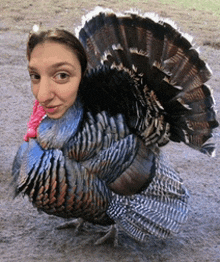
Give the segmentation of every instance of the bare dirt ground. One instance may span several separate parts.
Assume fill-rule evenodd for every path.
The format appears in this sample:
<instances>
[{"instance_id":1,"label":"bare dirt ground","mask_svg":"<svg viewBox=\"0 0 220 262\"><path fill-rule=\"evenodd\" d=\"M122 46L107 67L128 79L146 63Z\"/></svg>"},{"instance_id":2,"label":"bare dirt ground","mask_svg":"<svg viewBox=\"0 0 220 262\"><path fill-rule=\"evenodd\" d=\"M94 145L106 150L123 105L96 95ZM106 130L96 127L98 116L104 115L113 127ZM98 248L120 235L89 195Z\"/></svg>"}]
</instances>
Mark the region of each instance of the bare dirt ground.
<instances>
[{"instance_id":1,"label":"bare dirt ground","mask_svg":"<svg viewBox=\"0 0 220 262\"><path fill-rule=\"evenodd\" d=\"M96 227L87 226L87 230L75 236L72 229L60 230L54 228L64 220L55 217L51 217L45 214L39 214L30 204L27 199L20 197L13 200L10 186L11 176L10 172L13 159L24 134L26 130L26 123L32 109L33 98L31 92L29 79L26 68L25 47L28 34L34 23L42 22L45 27L58 26L63 27L74 32L74 28L80 24L81 16L85 14L98 4L104 7L110 7L116 11L129 9L135 7L145 12L155 12L162 16L172 18L183 31L195 36L195 42L200 46L201 54L213 70L213 77L208 84L213 87L216 103L216 109L220 110L220 90L218 84L220 76L220 17L214 16L209 12L192 9L187 10L173 5L163 5L157 0L139 2L114 0L104 1L85 0L81 1L65 0L37 1L25 0L1 0L0 7L0 124L0 262L8 262L61 261L65 262L88 261L121 261L125 262L134 261L142 261L215 262L220 261L220 183L219 179L220 161L220 153L218 149L220 144L220 132L219 128L214 132L217 145L217 153L215 158L210 158L183 145L171 143L164 148L173 164L179 172L191 194L189 219L179 235L170 237L164 241L151 236L146 244L139 244L129 238L120 231L120 238L119 247L115 248L109 243L99 246L93 246L94 241L102 235Z\"/></svg>"}]
</instances>

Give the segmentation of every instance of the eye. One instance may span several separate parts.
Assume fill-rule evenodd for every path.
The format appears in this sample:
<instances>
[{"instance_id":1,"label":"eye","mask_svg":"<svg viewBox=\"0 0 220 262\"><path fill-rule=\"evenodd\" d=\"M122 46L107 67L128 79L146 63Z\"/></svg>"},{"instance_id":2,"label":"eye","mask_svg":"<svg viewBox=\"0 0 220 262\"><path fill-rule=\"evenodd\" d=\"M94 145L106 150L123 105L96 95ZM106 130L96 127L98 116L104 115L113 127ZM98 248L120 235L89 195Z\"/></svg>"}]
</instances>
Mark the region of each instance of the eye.
<instances>
[{"instance_id":1,"label":"eye","mask_svg":"<svg viewBox=\"0 0 220 262\"><path fill-rule=\"evenodd\" d=\"M65 82L67 82L70 76L68 73L64 72L61 72L57 73L54 77L55 80L62 83Z\"/></svg>"},{"instance_id":2,"label":"eye","mask_svg":"<svg viewBox=\"0 0 220 262\"><path fill-rule=\"evenodd\" d=\"M30 73L30 78L32 82L38 82L36 81L40 80L40 75L39 75L35 73Z\"/></svg>"}]
</instances>

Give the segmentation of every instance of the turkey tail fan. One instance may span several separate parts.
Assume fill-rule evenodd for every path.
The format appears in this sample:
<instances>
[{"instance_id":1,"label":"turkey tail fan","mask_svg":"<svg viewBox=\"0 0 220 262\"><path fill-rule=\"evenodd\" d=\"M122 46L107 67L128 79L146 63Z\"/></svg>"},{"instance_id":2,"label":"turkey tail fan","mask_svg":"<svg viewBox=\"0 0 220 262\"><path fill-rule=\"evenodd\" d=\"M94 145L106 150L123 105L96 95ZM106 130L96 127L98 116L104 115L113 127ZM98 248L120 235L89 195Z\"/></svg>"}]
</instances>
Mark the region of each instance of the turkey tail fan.
<instances>
[{"instance_id":1,"label":"turkey tail fan","mask_svg":"<svg viewBox=\"0 0 220 262\"><path fill-rule=\"evenodd\" d=\"M115 108L125 110L125 117L129 107L134 111L126 118L131 120L128 125L138 131L144 140L146 145L156 143L160 146L171 140L178 142L183 142L190 146L210 155L214 152L214 144L207 142L212 136L213 129L218 126L214 109L214 103L209 86L205 85L211 76L211 72L205 62L201 60L198 53L193 47L190 41L173 26L164 20L160 20L157 16L153 18L135 13L116 14L112 11L99 9L91 13L79 31L79 39L82 43L87 53L88 59L88 71L83 91L89 86L89 91L85 91L84 99L90 100L93 91L103 99L105 104L101 109ZM103 87L100 82L98 89L94 82L99 83L99 77L108 79ZM112 91L117 99L110 99ZM96 99L96 105L102 103L100 99ZM115 76L114 84L109 79ZM127 78L121 82L125 74ZM122 100L121 105L116 103Z\"/></svg>"}]
</instances>

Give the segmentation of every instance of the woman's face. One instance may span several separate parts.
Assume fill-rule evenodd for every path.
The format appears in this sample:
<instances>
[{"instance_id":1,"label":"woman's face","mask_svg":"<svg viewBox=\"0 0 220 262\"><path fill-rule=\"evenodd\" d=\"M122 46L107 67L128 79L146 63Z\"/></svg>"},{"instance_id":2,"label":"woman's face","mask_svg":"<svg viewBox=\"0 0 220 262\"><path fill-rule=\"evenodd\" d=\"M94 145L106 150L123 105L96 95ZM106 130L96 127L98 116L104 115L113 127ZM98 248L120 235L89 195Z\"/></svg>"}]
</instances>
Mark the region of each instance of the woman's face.
<instances>
[{"instance_id":1,"label":"woman's face","mask_svg":"<svg viewBox=\"0 0 220 262\"><path fill-rule=\"evenodd\" d=\"M72 106L76 99L79 86L81 79L81 66L79 61L77 57L68 47L63 44L58 43L54 42L45 42L45 43L36 45L31 54L28 68L31 79L32 85L32 91L35 97L39 102L46 112L49 117L53 119L57 119L63 116L66 111Z\"/></svg>"}]
</instances>

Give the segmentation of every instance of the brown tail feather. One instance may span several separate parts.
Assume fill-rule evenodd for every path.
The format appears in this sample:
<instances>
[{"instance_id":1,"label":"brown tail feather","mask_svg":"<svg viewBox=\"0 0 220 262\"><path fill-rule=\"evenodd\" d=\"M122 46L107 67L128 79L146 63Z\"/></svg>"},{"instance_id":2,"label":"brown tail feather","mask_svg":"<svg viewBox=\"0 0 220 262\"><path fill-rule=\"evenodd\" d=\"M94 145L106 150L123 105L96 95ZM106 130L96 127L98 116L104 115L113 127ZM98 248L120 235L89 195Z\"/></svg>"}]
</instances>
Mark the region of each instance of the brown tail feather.
<instances>
[{"instance_id":1,"label":"brown tail feather","mask_svg":"<svg viewBox=\"0 0 220 262\"><path fill-rule=\"evenodd\" d=\"M141 110L147 113L144 117L140 116L146 124L142 134L151 134L161 129L155 126L153 130L149 125L149 119L154 117L161 120L155 122L167 129L166 121L170 126L170 139L176 141L182 141L191 146L198 149L202 149L204 144L212 135L212 129L218 126L214 109L214 102L209 87L204 84L208 81L211 76L211 72L205 62L201 60L198 53L193 47L189 40L184 36L170 24L161 20L155 21L148 17L130 13L118 15L112 12L101 11L86 22L79 32L79 38L83 44L87 52L89 61L89 68L97 68L104 64L111 68L115 68L120 71L123 70L130 73L131 78L137 79L141 100L146 101L143 106L148 108L151 102L160 105L157 109L155 106L155 113L151 110L149 116L149 110ZM105 86L105 92L111 92L111 86ZM159 141L161 136L165 133L163 129L158 136ZM148 128L155 131L149 132ZM149 97L155 97L149 101ZM146 141L150 137L144 137ZM160 121L164 119L164 124ZM126 96L127 88L124 95ZM123 89L123 85L119 88Z\"/></svg>"}]
</instances>

